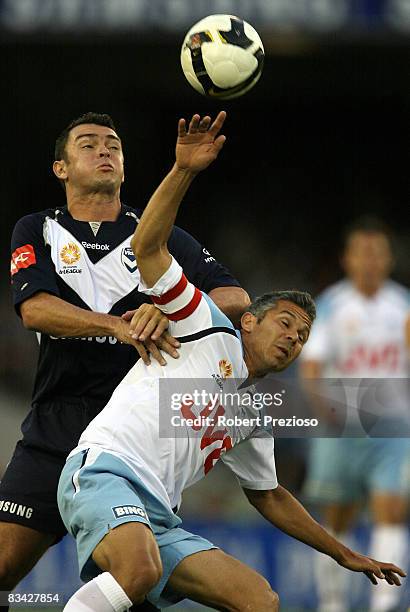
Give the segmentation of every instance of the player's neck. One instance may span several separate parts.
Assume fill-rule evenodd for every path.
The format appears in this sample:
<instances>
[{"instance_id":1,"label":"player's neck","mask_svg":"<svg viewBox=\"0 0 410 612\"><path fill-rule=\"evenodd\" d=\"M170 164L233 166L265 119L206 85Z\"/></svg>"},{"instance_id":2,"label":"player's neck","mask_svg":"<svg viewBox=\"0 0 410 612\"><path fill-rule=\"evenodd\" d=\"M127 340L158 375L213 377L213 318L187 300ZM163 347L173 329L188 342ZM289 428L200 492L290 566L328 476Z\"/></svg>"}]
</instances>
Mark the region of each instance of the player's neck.
<instances>
[{"instance_id":1,"label":"player's neck","mask_svg":"<svg viewBox=\"0 0 410 612\"><path fill-rule=\"evenodd\" d=\"M376 285L374 284L370 285L370 284L354 282L355 283L353 283L356 289L364 298L369 299L375 297L377 293L378 293L382 286L382 284L378 284Z\"/></svg>"},{"instance_id":2,"label":"player's neck","mask_svg":"<svg viewBox=\"0 0 410 612\"><path fill-rule=\"evenodd\" d=\"M242 333L243 358L248 371L248 378L253 379L262 378L268 374L269 370L260 363L254 351L250 351L247 346L246 339Z\"/></svg>"},{"instance_id":3,"label":"player's neck","mask_svg":"<svg viewBox=\"0 0 410 612\"><path fill-rule=\"evenodd\" d=\"M97 193L85 196L67 195L67 200L68 210L74 219L82 221L115 221L119 216L121 209L121 205L119 195L111 196L104 194Z\"/></svg>"}]
</instances>

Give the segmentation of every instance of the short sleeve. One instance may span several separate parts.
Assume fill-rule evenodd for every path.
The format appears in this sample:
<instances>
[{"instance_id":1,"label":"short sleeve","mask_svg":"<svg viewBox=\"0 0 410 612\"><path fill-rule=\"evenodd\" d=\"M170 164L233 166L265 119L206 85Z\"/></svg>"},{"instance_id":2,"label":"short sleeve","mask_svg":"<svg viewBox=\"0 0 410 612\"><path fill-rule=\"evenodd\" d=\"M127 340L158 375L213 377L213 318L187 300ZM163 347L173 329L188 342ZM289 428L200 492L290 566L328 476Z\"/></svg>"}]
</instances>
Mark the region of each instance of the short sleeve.
<instances>
[{"instance_id":1,"label":"short sleeve","mask_svg":"<svg viewBox=\"0 0 410 612\"><path fill-rule=\"evenodd\" d=\"M168 247L170 252L181 265L188 279L203 292L208 293L214 288L227 286L240 286L239 282L232 276L228 269L215 260L208 250L195 239L190 234L178 227L174 227L168 243Z\"/></svg>"},{"instance_id":2,"label":"short sleeve","mask_svg":"<svg viewBox=\"0 0 410 612\"><path fill-rule=\"evenodd\" d=\"M170 265L163 275L159 278L153 287L148 288L141 276L139 291L151 297L152 302L170 319L170 332L175 335L184 335L196 332L202 329L212 326L212 317L211 310L201 291L188 281L179 263L172 257Z\"/></svg>"},{"instance_id":3,"label":"short sleeve","mask_svg":"<svg viewBox=\"0 0 410 612\"><path fill-rule=\"evenodd\" d=\"M51 259L49 250L45 243L43 235L43 224L42 217L38 214L25 216L17 222L12 235L11 246L11 266L10 270L14 305L19 314L19 305L24 301L39 291L43 291L58 296L59 292L56 280L55 269Z\"/></svg>"},{"instance_id":4,"label":"short sleeve","mask_svg":"<svg viewBox=\"0 0 410 612\"><path fill-rule=\"evenodd\" d=\"M170 265L163 275L159 278L153 287L148 288L141 276L139 290L143 293L151 297L154 304L172 321L176 321L184 319L192 315L199 305L202 299L202 293L191 283L189 283L179 263L172 257Z\"/></svg>"},{"instance_id":5,"label":"short sleeve","mask_svg":"<svg viewBox=\"0 0 410 612\"><path fill-rule=\"evenodd\" d=\"M172 257L170 265L166 271L157 281L153 287L148 288L141 276L139 291L151 297L152 302L170 319L169 332L176 336L184 336L200 332L213 327L222 327L230 330L236 335L232 324L208 296L188 281L179 263Z\"/></svg>"},{"instance_id":6,"label":"short sleeve","mask_svg":"<svg viewBox=\"0 0 410 612\"><path fill-rule=\"evenodd\" d=\"M233 447L230 451L220 456L223 461L232 471L236 475L241 487L253 490L269 490L278 487L274 454L274 440L272 436L266 432L261 432L261 437L253 437L246 440Z\"/></svg>"}]
</instances>

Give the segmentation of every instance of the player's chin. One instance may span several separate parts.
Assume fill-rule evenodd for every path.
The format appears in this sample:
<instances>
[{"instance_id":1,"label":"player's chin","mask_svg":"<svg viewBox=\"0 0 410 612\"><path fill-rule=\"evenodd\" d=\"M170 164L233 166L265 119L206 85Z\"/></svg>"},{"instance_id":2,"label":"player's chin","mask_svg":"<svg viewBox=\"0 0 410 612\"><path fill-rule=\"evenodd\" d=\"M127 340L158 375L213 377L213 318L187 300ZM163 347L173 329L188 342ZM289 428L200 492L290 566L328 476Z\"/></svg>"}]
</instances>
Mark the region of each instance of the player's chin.
<instances>
[{"instance_id":1,"label":"player's chin","mask_svg":"<svg viewBox=\"0 0 410 612\"><path fill-rule=\"evenodd\" d=\"M274 371L279 372L284 370L290 366L295 360L297 356L292 354L293 355L287 356L283 356L282 358L276 359L277 363L275 368Z\"/></svg>"},{"instance_id":2,"label":"player's chin","mask_svg":"<svg viewBox=\"0 0 410 612\"><path fill-rule=\"evenodd\" d=\"M120 178L113 176L107 176L95 181L94 185L95 191L103 193L111 194L116 192L119 188L121 184Z\"/></svg>"},{"instance_id":3,"label":"player's chin","mask_svg":"<svg viewBox=\"0 0 410 612\"><path fill-rule=\"evenodd\" d=\"M274 356L271 360L271 370L275 372L279 372L282 371L287 368L289 364L288 365L289 360L288 358L284 356L282 357L278 357Z\"/></svg>"}]
</instances>

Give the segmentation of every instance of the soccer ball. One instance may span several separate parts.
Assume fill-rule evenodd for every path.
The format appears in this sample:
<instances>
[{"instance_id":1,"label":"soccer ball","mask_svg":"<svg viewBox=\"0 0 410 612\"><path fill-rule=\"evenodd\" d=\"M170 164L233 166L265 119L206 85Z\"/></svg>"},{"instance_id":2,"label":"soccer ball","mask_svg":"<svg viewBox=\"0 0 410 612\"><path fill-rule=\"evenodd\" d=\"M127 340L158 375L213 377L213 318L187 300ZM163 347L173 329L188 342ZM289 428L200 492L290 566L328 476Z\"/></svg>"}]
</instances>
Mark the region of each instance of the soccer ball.
<instances>
[{"instance_id":1,"label":"soccer ball","mask_svg":"<svg viewBox=\"0 0 410 612\"><path fill-rule=\"evenodd\" d=\"M185 76L192 87L202 94L213 98L228 99L240 96L251 89L260 78L263 66L264 56L264 47L258 34L252 26L240 18L230 15L217 14L206 17L194 25L188 32L184 40L181 51L181 63Z\"/></svg>"}]
</instances>

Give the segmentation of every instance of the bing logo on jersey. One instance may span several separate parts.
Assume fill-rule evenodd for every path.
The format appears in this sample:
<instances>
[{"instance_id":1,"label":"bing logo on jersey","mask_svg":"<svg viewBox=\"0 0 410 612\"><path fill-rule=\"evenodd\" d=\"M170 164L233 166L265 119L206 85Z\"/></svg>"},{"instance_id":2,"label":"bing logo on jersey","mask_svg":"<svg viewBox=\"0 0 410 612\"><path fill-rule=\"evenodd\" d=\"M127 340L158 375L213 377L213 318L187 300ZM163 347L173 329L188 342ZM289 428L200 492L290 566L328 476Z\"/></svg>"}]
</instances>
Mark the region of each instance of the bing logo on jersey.
<instances>
[{"instance_id":1,"label":"bing logo on jersey","mask_svg":"<svg viewBox=\"0 0 410 612\"><path fill-rule=\"evenodd\" d=\"M138 516L148 520L148 516L146 512L143 508L136 506L133 505L129 506L117 506L111 508L116 518L121 518L125 516Z\"/></svg>"},{"instance_id":2,"label":"bing logo on jersey","mask_svg":"<svg viewBox=\"0 0 410 612\"><path fill-rule=\"evenodd\" d=\"M121 261L127 270L131 273L135 272L137 268L137 264L136 259L132 250L130 247L126 247L122 249L121 254Z\"/></svg>"}]
</instances>

